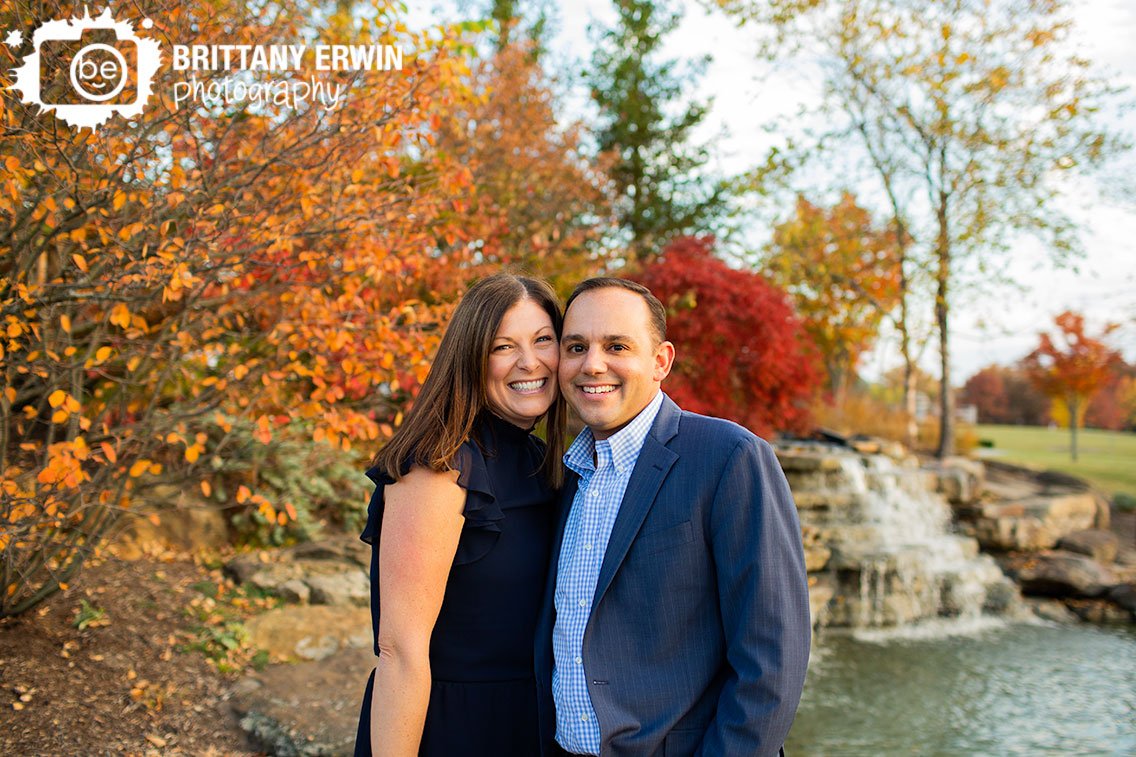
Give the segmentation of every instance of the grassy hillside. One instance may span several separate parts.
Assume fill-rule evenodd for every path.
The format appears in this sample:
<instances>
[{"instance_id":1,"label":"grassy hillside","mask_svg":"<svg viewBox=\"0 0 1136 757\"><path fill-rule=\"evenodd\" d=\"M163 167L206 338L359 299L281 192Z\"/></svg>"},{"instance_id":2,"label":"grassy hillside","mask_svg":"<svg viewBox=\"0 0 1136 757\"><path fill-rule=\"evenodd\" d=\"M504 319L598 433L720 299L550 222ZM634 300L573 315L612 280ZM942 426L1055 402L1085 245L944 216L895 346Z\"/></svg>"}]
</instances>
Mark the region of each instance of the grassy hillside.
<instances>
[{"instance_id":1,"label":"grassy hillside","mask_svg":"<svg viewBox=\"0 0 1136 757\"><path fill-rule=\"evenodd\" d=\"M974 428L979 439L993 441L994 447L975 450L977 454L1037 468L1054 469L1087 479L1109 496L1121 491L1136 498L1136 434L1082 429L1078 434L1079 459L1075 464L1070 457L1070 434L1068 429L990 425L980 425Z\"/></svg>"}]
</instances>

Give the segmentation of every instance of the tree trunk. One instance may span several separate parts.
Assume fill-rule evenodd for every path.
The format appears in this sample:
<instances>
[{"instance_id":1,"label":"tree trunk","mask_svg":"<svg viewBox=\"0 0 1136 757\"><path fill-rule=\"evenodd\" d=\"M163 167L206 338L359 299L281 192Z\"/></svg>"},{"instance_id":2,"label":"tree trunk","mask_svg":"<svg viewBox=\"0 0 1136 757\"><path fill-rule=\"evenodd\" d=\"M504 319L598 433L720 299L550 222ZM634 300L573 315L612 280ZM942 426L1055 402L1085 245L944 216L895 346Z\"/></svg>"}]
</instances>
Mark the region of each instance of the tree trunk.
<instances>
[{"instance_id":1,"label":"tree trunk","mask_svg":"<svg viewBox=\"0 0 1136 757\"><path fill-rule=\"evenodd\" d=\"M940 345L940 434L937 456L941 459L954 455L955 445L955 435L954 400L951 383L949 337L949 310L948 301L951 257L948 214L949 196L945 190L940 189L937 213L938 223L937 256L935 313ZM941 160L941 170L945 169L945 160Z\"/></svg>"},{"instance_id":2,"label":"tree trunk","mask_svg":"<svg viewBox=\"0 0 1136 757\"><path fill-rule=\"evenodd\" d=\"M1067 403L1069 411L1070 432L1071 436L1071 458L1073 462L1078 462L1078 429L1080 420L1078 415L1079 407L1079 400L1077 396L1072 396Z\"/></svg>"}]
</instances>

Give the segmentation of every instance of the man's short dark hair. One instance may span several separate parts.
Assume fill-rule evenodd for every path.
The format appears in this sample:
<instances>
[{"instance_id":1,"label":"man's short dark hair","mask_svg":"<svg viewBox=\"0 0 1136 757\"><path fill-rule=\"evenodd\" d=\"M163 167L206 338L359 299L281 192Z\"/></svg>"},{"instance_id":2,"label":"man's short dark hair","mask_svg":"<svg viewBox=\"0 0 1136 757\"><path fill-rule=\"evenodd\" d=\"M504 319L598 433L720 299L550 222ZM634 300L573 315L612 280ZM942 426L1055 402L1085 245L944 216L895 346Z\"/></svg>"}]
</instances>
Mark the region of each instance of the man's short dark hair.
<instances>
[{"instance_id":1,"label":"man's short dark hair","mask_svg":"<svg viewBox=\"0 0 1136 757\"><path fill-rule=\"evenodd\" d=\"M647 304L650 315L650 325L656 339L656 346L666 340L666 310L661 302L649 289L638 283L625 279L614 277L593 277L578 284L569 297L565 306L565 315L575 299L586 292L607 288L621 288L639 295Z\"/></svg>"}]
</instances>

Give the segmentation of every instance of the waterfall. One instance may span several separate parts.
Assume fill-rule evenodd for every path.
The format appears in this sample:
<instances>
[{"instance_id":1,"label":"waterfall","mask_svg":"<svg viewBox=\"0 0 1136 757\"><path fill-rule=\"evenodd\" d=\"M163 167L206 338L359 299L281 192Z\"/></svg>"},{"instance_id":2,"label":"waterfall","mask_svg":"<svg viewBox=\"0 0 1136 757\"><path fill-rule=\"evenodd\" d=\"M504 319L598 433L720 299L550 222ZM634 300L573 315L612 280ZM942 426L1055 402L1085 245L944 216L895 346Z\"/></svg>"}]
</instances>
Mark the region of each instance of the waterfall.
<instances>
[{"instance_id":1,"label":"waterfall","mask_svg":"<svg viewBox=\"0 0 1136 757\"><path fill-rule=\"evenodd\" d=\"M979 554L976 540L952 532L951 507L935 490L935 478L919 468L913 459L898 461L883 455L863 455L845 449L798 447L778 452L798 504L802 525L831 556L815 578L825 581L834 592L823 613L824 625L858 628L893 627L939 617L978 618L987 606L1003 603L1013 588L991 557Z\"/></svg>"}]
</instances>

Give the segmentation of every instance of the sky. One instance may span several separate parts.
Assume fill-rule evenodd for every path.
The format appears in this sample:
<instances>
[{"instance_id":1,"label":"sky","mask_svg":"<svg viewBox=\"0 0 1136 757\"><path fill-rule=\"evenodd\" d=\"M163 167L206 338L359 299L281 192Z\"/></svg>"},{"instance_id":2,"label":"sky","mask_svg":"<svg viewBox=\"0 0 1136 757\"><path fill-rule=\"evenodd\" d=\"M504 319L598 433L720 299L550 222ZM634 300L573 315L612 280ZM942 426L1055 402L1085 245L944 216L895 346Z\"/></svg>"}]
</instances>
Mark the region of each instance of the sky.
<instances>
[{"instance_id":1,"label":"sky","mask_svg":"<svg viewBox=\"0 0 1136 757\"><path fill-rule=\"evenodd\" d=\"M951 371L956 385L986 365L1014 363L1036 346L1039 331L1048 330L1057 314L1068 308L1085 314L1091 333L1111 321L1122 326L1108 341L1136 362L1136 196L1100 198L1094 179L1067 188L1068 212L1080 223L1085 254L1073 267L1059 268L1052 264L1039 243L1026 237L1015 244L1005 270L1013 285L992 286L977 294L961 293L954 303ZM696 3L687 3L683 23L669 36L664 54L669 58L698 58L709 53L713 58L694 95L701 100L713 98L712 109L699 138L712 145L715 167L730 175L760 163L776 138L761 129L775 116L794 113L799 105L816 101L816 87L807 72L784 66L773 69L756 61L751 31ZM1136 3L1131 0L1080 0L1070 4L1075 10L1074 43L1112 82L1130 87L1129 95L1136 98ZM564 0L558 3L551 46L554 63L570 73L583 70L591 54L588 25L610 26L616 18L610 0ZM886 336L861 365L863 375L871 380L899 364L896 339ZM1136 176L1136 155L1130 153L1121 163L1108 169L1109 176ZM1130 113L1115 126L1136 142L1136 118ZM937 352L932 344L925 351L921 363L937 376ZM582 106L583 93L579 87L565 100L569 112ZM759 225L751 231L758 245L768 239L768 227Z\"/></svg>"}]
</instances>

